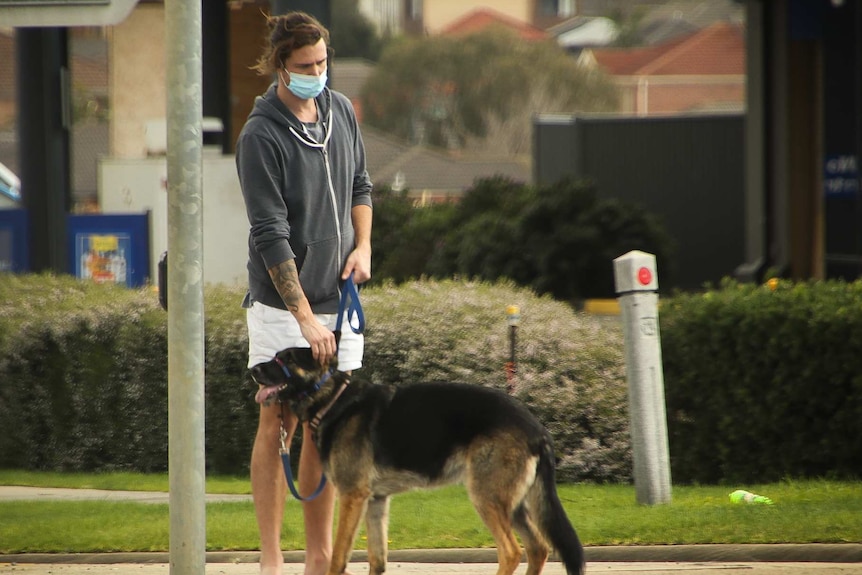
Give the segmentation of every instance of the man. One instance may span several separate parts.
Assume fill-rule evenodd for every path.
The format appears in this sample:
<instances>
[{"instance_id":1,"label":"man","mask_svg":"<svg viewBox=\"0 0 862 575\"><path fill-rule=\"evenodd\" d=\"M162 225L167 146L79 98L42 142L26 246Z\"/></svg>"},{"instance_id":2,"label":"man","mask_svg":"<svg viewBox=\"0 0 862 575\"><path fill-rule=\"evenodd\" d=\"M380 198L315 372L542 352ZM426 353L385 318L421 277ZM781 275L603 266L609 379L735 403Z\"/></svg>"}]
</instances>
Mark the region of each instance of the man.
<instances>
[{"instance_id":1,"label":"man","mask_svg":"<svg viewBox=\"0 0 862 575\"><path fill-rule=\"evenodd\" d=\"M249 291L243 304L247 309L249 340L249 367L272 359L276 352L288 347L310 347L315 358L323 364L338 353L339 369L348 371L361 367L364 340L345 325L339 344L333 334L343 281L352 273L357 284L371 278L371 183L365 167L365 151L354 111L347 97L326 88L329 33L316 19L299 11L269 18L269 45L255 67L262 74L276 76L276 81L257 101L238 139L236 161L249 221ZM252 452L251 467L252 491L261 540L261 574L281 575L283 559L280 542L286 487L279 451L279 434L282 422L289 442L298 423L293 414L277 405L261 406L259 425ZM305 575L323 575L331 557L334 490L328 485L316 499L303 503L306 534ZM305 426L299 473L299 492L305 496L313 493L323 470L309 431Z\"/></svg>"}]
</instances>

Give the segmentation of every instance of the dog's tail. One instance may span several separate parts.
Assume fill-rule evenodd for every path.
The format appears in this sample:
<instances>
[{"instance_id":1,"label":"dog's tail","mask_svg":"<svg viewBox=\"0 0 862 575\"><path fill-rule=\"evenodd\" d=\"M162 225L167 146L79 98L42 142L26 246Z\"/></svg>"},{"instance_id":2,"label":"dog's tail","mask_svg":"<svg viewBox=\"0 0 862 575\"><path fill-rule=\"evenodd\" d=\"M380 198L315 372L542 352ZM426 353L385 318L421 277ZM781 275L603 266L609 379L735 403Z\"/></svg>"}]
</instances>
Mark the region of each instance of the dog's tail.
<instances>
[{"instance_id":1,"label":"dog's tail","mask_svg":"<svg viewBox=\"0 0 862 575\"><path fill-rule=\"evenodd\" d=\"M582 545L562 506L556 489L555 472L555 460L551 441L545 441L537 465L537 477L529 495L531 507L534 511L536 523L544 538L554 547L566 569L567 575L583 575L585 568L584 554Z\"/></svg>"}]
</instances>

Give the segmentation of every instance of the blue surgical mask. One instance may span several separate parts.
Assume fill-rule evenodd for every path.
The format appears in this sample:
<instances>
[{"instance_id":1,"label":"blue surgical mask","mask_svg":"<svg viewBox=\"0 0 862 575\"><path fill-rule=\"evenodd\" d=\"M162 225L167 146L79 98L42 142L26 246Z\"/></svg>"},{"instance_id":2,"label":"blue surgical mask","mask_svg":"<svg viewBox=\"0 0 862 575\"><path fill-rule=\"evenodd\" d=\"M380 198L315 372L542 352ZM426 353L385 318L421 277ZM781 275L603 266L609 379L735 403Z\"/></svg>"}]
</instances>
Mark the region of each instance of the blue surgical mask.
<instances>
[{"instance_id":1,"label":"blue surgical mask","mask_svg":"<svg viewBox=\"0 0 862 575\"><path fill-rule=\"evenodd\" d=\"M325 87L327 80L327 72L325 69L320 76L308 75L296 73L290 73L285 69L285 73L289 74L290 81L288 84L282 76L282 82L286 88L299 98L304 99L309 99L317 97Z\"/></svg>"}]
</instances>

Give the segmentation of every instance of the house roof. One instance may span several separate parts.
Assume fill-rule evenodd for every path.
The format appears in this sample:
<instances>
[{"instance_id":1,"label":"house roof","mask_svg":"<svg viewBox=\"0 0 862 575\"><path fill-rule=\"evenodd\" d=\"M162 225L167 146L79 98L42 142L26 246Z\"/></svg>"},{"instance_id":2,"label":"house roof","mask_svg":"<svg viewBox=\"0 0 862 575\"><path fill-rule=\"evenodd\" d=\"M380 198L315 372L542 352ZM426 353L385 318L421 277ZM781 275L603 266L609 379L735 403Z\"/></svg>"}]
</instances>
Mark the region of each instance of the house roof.
<instances>
[{"instance_id":1,"label":"house roof","mask_svg":"<svg viewBox=\"0 0 862 575\"><path fill-rule=\"evenodd\" d=\"M658 45L638 48L606 48L590 50L596 64L614 76L673 75L745 75L745 40L741 25L724 22L718 22L692 33Z\"/></svg>"},{"instance_id":2,"label":"house roof","mask_svg":"<svg viewBox=\"0 0 862 575\"><path fill-rule=\"evenodd\" d=\"M16 57L15 40L11 33L0 30L0 100L12 100L16 97L15 90L16 83L15 79L16 73Z\"/></svg>"},{"instance_id":3,"label":"house roof","mask_svg":"<svg viewBox=\"0 0 862 575\"><path fill-rule=\"evenodd\" d=\"M690 33L719 21L742 23L745 19L744 14L745 10L744 3L736 0L671 0L666 2L654 4L647 13L638 34L644 43L650 45L662 43L678 36Z\"/></svg>"},{"instance_id":4,"label":"house roof","mask_svg":"<svg viewBox=\"0 0 862 575\"><path fill-rule=\"evenodd\" d=\"M566 48L576 48L590 46L604 46L614 41L618 35L619 31L617 26L611 19L603 17L597 17L575 16L546 29L547 34L557 39L558 44Z\"/></svg>"},{"instance_id":5,"label":"house roof","mask_svg":"<svg viewBox=\"0 0 862 575\"><path fill-rule=\"evenodd\" d=\"M107 41L101 38L76 38L71 44L70 63L76 85L90 92L100 95L107 95L108 89L108 48Z\"/></svg>"},{"instance_id":6,"label":"house roof","mask_svg":"<svg viewBox=\"0 0 862 575\"><path fill-rule=\"evenodd\" d=\"M542 40L548 37L543 30L490 8L476 8L451 23L440 31L440 35L468 35L482 31L492 26L500 26L513 31L521 38L527 40Z\"/></svg>"},{"instance_id":7,"label":"house roof","mask_svg":"<svg viewBox=\"0 0 862 575\"><path fill-rule=\"evenodd\" d=\"M358 121L362 124L363 114L361 95L362 89L367 79L374 70L374 63L360 58L348 58L340 59L336 58L332 65L331 82L331 87L349 98L353 106Z\"/></svg>"},{"instance_id":8,"label":"house roof","mask_svg":"<svg viewBox=\"0 0 862 575\"><path fill-rule=\"evenodd\" d=\"M500 175L522 182L529 182L531 175L529 167L510 158L482 158L465 154L457 157L419 145L412 145L394 139L364 125L362 130L366 153L368 171L372 181L379 185L402 186L412 191L462 192L473 186L478 178Z\"/></svg>"},{"instance_id":9,"label":"house roof","mask_svg":"<svg viewBox=\"0 0 862 575\"><path fill-rule=\"evenodd\" d=\"M339 58L335 57L332 65L331 76L332 88L342 93L350 99L355 100L360 97L362 88L365 82L374 69L374 63L364 59L358 58Z\"/></svg>"},{"instance_id":10,"label":"house roof","mask_svg":"<svg viewBox=\"0 0 862 575\"><path fill-rule=\"evenodd\" d=\"M638 45L654 45L663 43L684 34L688 34L718 21L729 21L741 23L745 21L745 3L738 0L627 0L614 2L621 16L639 15L635 36L639 39ZM609 0L577 0L577 15L582 16L609 16Z\"/></svg>"},{"instance_id":11,"label":"house roof","mask_svg":"<svg viewBox=\"0 0 862 575\"><path fill-rule=\"evenodd\" d=\"M665 43L696 32L700 29L709 24L700 25L696 25L685 19L672 19L655 19L644 23L638 28L637 35L642 45L651 46Z\"/></svg>"}]
</instances>

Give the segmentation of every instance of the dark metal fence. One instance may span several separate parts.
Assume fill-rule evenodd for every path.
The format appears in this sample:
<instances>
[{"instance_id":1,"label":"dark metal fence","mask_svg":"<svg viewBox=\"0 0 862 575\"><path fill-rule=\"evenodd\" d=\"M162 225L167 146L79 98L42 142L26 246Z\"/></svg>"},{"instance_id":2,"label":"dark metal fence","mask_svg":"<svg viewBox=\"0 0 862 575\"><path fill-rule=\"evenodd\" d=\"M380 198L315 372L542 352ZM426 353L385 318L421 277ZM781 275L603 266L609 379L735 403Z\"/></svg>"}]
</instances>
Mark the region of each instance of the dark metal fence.
<instances>
[{"instance_id":1,"label":"dark metal fence","mask_svg":"<svg viewBox=\"0 0 862 575\"><path fill-rule=\"evenodd\" d=\"M738 114L642 118L622 117L539 116L534 123L534 182L546 185L568 175L595 181L600 198L614 198L639 204L659 218L675 242L673 287L695 289L730 275L744 260L745 233L744 222L744 115Z\"/></svg>"}]
</instances>

